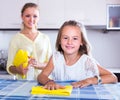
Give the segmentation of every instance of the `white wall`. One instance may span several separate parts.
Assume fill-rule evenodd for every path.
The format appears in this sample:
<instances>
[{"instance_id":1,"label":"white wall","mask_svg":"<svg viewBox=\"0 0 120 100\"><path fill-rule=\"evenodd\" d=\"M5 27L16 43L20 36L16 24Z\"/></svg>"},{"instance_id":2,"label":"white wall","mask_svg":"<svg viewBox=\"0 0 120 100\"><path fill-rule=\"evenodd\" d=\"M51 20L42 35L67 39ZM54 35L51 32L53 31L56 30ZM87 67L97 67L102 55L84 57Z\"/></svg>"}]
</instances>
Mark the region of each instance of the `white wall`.
<instances>
[{"instance_id":1,"label":"white wall","mask_svg":"<svg viewBox=\"0 0 120 100\"><path fill-rule=\"evenodd\" d=\"M92 46L93 50L92 48L93 57L103 66L107 68L111 68L111 67L115 68L119 68L120 70L120 45L119 47L120 39L120 31L110 31L107 33L103 33L102 30L87 30L88 34L89 41L91 42ZM12 36L17 32L19 31L0 31L0 49L8 49L9 42ZM56 38L58 31L56 30L48 30L44 31L40 31L48 35L50 38L53 50L54 52L55 48L54 46L55 44Z\"/></svg>"},{"instance_id":2,"label":"white wall","mask_svg":"<svg viewBox=\"0 0 120 100\"><path fill-rule=\"evenodd\" d=\"M101 33L101 31L95 31L91 30L89 31L88 32L88 36L93 48L92 53L93 51L93 55L100 64L106 67L115 67L115 68L119 67L120 70L120 47L120 45L119 47L120 39L120 31L116 31L115 33L115 31L109 32L105 34L106 33Z\"/></svg>"}]
</instances>

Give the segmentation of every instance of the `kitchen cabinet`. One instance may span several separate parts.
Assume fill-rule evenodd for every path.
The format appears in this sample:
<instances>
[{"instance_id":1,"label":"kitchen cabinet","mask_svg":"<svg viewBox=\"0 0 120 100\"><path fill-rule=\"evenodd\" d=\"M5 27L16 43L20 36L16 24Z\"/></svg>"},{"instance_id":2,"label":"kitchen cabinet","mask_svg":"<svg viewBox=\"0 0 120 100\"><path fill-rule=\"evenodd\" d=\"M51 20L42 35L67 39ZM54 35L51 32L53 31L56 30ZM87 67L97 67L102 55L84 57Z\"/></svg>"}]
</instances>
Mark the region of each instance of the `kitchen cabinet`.
<instances>
[{"instance_id":1,"label":"kitchen cabinet","mask_svg":"<svg viewBox=\"0 0 120 100\"><path fill-rule=\"evenodd\" d=\"M19 29L21 26L21 9L23 5L27 2L33 2L37 3L40 7L40 20L38 24L38 28L41 29L57 29L62 25L64 21L73 19L81 22L86 25L91 26L99 26L103 25L106 26L106 5L109 4L118 4L119 2L119 0L91 0L93 1L87 0L50 0L52 1L48 0L1 0L0 7L0 13L1 11L0 20L0 29Z\"/></svg>"},{"instance_id":2,"label":"kitchen cabinet","mask_svg":"<svg viewBox=\"0 0 120 100\"><path fill-rule=\"evenodd\" d=\"M120 0L105 0L106 2L106 4L120 4Z\"/></svg>"},{"instance_id":3,"label":"kitchen cabinet","mask_svg":"<svg viewBox=\"0 0 120 100\"><path fill-rule=\"evenodd\" d=\"M120 4L113 4L111 5L107 5L107 29L110 30L120 30Z\"/></svg>"},{"instance_id":4,"label":"kitchen cabinet","mask_svg":"<svg viewBox=\"0 0 120 100\"><path fill-rule=\"evenodd\" d=\"M48 28L53 29L55 28L59 28L64 20L64 0L50 0L52 1L48 0L39 0L40 12L40 20L38 26L40 28L44 28L44 29Z\"/></svg>"},{"instance_id":5,"label":"kitchen cabinet","mask_svg":"<svg viewBox=\"0 0 120 100\"><path fill-rule=\"evenodd\" d=\"M105 25L106 27L106 17L107 5L110 4L116 4L120 3L119 0L91 0L93 1L87 0L65 0L65 20L70 19L75 19L85 24L86 25L97 25L95 26Z\"/></svg>"},{"instance_id":6,"label":"kitchen cabinet","mask_svg":"<svg viewBox=\"0 0 120 100\"><path fill-rule=\"evenodd\" d=\"M106 0L107 8L107 15L106 13L107 17L106 19L107 19L106 23L107 22L106 28L108 29L106 30L120 30L120 1L118 0Z\"/></svg>"},{"instance_id":7,"label":"kitchen cabinet","mask_svg":"<svg viewBox=\"0 0 120 100\"><path fill-rule=\"evenodd\" d=\"M106 23L106 5L105 0L91 0L93 1L89 0L65 0L65 20L70 19L75 19L85 24L86 25L105 25Z\"/></svg>"},{"instance_id":8,"label":"kitchen cabinet","mask_svg":"<svg viewBox=\"0 0 120 100\"><path fill-rule=\"evenodd\" d=\"M0 2L0 14L1 12L0 17L0 29L17 29L15 28L19 29L21 26L22 21L21 20L21 10L23 6L26 2L31 2L31 0L0 0L1 4ZM38 0L32 0L32 2L38 3Z\"/></svg>"},{"instance_id":9,"label":"kitchen cabinet","mask_svg":"<svg viewBox=\"0 0 120 100\"><path fill-rule=\"evenodd\" d=\"M0 7L0 13L1 11L0 20L0 29L19 29L21 26L21 17L20 19L21 15L20 16L21 12L21 9L26 2L32 2L37 3L40 7L40 20L38 24L38 28L59 28L63 21L64 17L64 0L59 0L61 1L55 0L51 0L53 1L47 0L11 0L13 1L9 0L1 0Z\"/></svg>"}]
</instances>

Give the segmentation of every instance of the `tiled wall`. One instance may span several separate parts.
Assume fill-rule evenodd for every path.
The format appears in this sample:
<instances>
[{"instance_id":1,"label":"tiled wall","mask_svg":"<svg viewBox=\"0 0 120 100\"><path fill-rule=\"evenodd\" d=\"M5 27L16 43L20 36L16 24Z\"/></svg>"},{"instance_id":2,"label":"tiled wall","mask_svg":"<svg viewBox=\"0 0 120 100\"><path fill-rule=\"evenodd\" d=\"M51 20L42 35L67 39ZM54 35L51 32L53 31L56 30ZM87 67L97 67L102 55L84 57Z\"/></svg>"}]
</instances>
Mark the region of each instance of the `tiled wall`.
<instances>
[{"instance_id":1,"label":"tiled wall","mask_svg":"<svg viewBox=\"0 0 120 100\"><path fill-rule=\"evenodd\" d=\"M93 57L103 66L108 68L112 67L113 68L118 68L116 67L120 68L120 43L119 45L120 41L120 31L110 31L107 33L103 33L103 31L101 30L87 30L88 34L88 37L91 43L93 48L92 53L93 53ZM10 40L12 36L18 32L19 31L0 31L0 49L8 49L9 43ZM54 47L56 39L57 33L59 31L55 30L47 30L43 31L44 30L40 31L48 35L50 38L53 50L53 51L55 50Z\"/></svg>"}]
</instances>

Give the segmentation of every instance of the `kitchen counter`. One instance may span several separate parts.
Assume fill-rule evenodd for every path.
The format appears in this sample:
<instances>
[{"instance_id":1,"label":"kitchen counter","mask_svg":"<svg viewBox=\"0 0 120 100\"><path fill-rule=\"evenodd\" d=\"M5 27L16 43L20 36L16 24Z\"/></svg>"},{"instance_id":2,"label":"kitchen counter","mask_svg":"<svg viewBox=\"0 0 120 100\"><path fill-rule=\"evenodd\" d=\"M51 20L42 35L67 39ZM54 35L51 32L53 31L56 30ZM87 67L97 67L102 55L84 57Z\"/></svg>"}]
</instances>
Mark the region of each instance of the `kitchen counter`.
<instances>
[{"instance_id":1,"label":"kitchen counter","mask_svg":"<svg viewBox=\"0 0 120 100\"><path fill-rule=\"evenodd\" d=\"M13 76L9 74L5 71L0 71L0 79L13 79Z\"/></svg>"},{"instance_id":2,"label":"kitchen counter","mask_svg":"<svg viewBox=\"0 0 120 100\"><path fill-rule=\"evenodd\" d=\"M116 67L118 68L107 68L108 70L114 73L120 73L120 68Z\"/></svg>"}]
</instances>

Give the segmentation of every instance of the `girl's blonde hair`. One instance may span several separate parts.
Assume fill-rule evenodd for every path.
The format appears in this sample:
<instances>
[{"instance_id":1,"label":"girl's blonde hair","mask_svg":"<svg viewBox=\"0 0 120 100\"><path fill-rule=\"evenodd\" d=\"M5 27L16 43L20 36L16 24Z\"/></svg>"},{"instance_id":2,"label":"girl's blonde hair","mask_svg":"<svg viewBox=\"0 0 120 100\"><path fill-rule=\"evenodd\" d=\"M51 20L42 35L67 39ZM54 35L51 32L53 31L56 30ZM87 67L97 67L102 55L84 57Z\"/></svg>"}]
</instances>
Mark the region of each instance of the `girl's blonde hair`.
<instances>
[{"instance_id":1,"label":"girl's blonde hair","mask_svg":"<svg viewBox=\"0 0 120 100\"><path fill-rule=\"evenodd\" d=\"M82 42L82 44L79 49L80 54L84 54L91 55L91 46L88 40L85 27L84 26L84 25L78 22L73 20L71 20L64 22L64 23L59 30L56 42L56 50L62 52L63 53L64 52L62 48L61 47L60 40L61 42L61 37L63 30L65 26L70 26L79 27L81 32Z\"/></svg>"}]
</instances>

